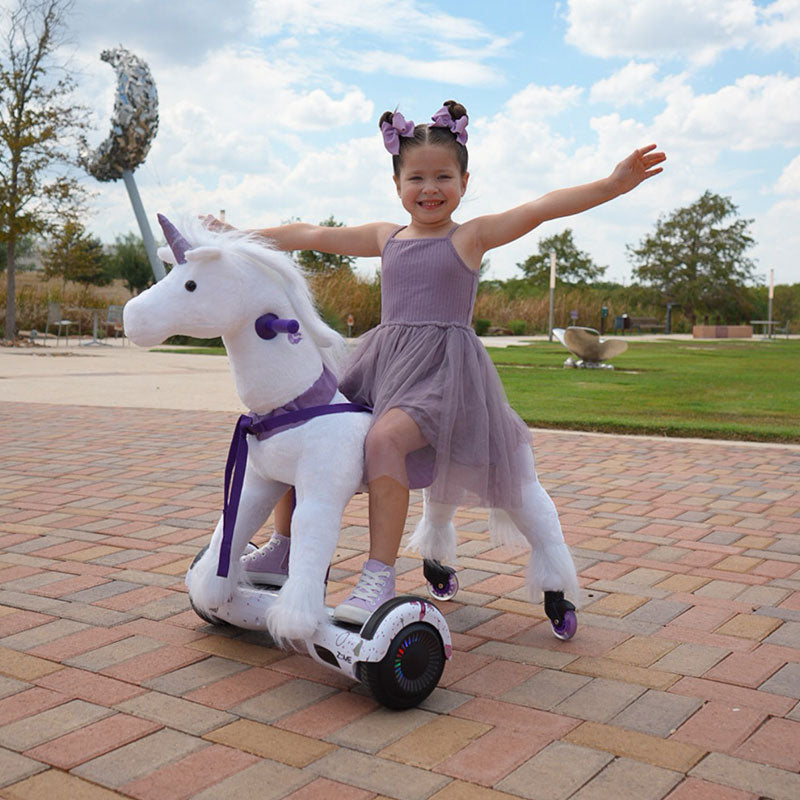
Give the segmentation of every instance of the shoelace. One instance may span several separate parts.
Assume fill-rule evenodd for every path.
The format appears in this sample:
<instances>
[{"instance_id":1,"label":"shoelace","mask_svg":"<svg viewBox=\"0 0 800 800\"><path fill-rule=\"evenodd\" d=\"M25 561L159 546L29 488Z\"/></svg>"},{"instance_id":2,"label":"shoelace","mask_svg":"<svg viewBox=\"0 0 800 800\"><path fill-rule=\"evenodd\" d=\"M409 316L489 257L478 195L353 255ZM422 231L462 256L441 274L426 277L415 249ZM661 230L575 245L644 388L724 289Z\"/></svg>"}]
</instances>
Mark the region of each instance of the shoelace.
<instances>
[{"instance_id":1,"label":"shoelace","mask_svg":"<svg viewBox=\"0 0 800 800\"><path fill-rule=\"evenodd\" d=\"M377 572L363 572L357 585L354 589L351 596L355 598L369 602L377 598L390 575L389 570L384 570Z\"/></svg>"},{"instance_id":2,"label":"shoelace","mask_svg":"<svg viewBox=\"0 0 800 800\"><path fill-rule=\"evenodd\" d=\"M276 539L271 538L266 544L263 548L254 551L245 556L245 559L251 561L256 560L258 557L263 555L263 550L265 549L270 552L274 550L278 543Z\"/></svg>"}]
</instances>

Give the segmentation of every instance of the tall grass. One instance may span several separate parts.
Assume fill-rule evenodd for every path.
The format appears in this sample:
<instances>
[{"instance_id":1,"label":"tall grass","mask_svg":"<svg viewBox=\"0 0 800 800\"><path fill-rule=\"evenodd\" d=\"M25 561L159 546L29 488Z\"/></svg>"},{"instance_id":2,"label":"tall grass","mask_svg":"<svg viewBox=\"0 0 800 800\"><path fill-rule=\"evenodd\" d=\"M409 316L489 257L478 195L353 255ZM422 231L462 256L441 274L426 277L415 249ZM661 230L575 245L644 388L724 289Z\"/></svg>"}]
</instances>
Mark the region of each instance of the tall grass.
<instances>
[{"instance_id":1,"label":"tall grass","mask_svg":"<svg viewBox=\"0 0 800 800\"><path fill-rule=\"evenodd\" d=\"M312 290L320 313L327 323L343 334L348 333L347 318L353 316L352 336L357 336L379 324L381 313L380 278L366 280L346 270L339 270L331 274L318 274L311 277Z\"/></svg>"},{"instance_id":2,"label":"tall grass","mask_svg":"<svg viewBox=\"0 0 800 800\"><path fill-rule=\"evenodd\" d=\"M16 318L17 330L33 330L44 331L47 319L48 302L60 302L62 316L69 319L76 324L76 329L85 331L91 328L94 309L105 310L111 304L124 304L131 297L121 280L105 287L87 286L55 278L44 281L40 273L28 272L17 272L15 278ZM7 286L5 274L0 281L0 328L4 329L4 321L7 293Z\"/></svg>"},{"instance_id":3,"label":"tall grass","mask_svg":"<svg viewBox=\"0 0 800 800\"><path fill-rule=\"evenodd\" d=\"M614 317L626 314L633 317L654 317L663 324L665 316L664 304L629 295L613 296L607 290L591 287L561 287L554 292L554 326L559 327L578 325L599 329L603 326L606 333L612 330ZM517 321L524 321L526 334L547 332L549 323L549 292L524 296L511 296L504 289L489 289L479 291L475 305L474 318L490 320L492 326L518 331ZM678 332L689 329L682 314L672 312L672 332ZM603 324L601 312L603 307L607 307L607 316Z\"/></svg>"},{"instance_id":4,"label":"tall grass","mask_svg":"<svg viewBox=\"0 0 800 800\"><path fill-rule=\"evenodd\" d=\"M555 291L554 322L558 328L576 324L612 332L614 316L654 317L664 324L667 304L657 291L643 287L608 284L591 286L558 286ZM39 273L21 272L17 274L17 326L19 330L44 329L48 301L59 301L65 312L85 330L91 323L91 308L103 309L110 304L124 304L131 295L120 280L107 287L88 287L55 279L43 281ZM346 270L312 275L310 280L317 305L325 321L341 333L348 333L348 317L353 316L352 336L357 336L380 323L380 276L366 279ZM490 282L480 284L474 311L474 320L484 320L491 326L521 334L545 333L549 328L549 290L533 290L524 280L510 280L502 283ZM800 321L800 284L776 287L775 320L794 320L791 329L797 331ZM747 289L757 303L759 318L765 317L766 291L763 286ZM672 332L690 332L689 324L679 309L672 309ZM5 276L0 277L0 329L6 296ZM709 324L745 322L749 319L725 320L710 315ZM603 326L600 310L607 307L607 316Z\"/></svg>"}]
</instances>

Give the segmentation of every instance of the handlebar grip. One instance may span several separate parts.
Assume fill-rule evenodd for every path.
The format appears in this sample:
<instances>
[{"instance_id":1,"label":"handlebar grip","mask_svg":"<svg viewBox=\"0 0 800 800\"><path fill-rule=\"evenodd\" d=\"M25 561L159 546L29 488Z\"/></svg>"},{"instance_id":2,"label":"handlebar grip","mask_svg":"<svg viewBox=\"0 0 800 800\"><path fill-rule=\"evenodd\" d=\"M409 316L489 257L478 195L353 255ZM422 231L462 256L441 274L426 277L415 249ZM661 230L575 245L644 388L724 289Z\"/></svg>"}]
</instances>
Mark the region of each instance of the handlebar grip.
<instances>
[{"instance_id":1,"label":"handlebar grip","mask_svg":"<svg viewBox=\"0 0 800 800\"><path fill-rule=\"evenodd\" d=\"M272 339L279 333L295 334L299 331L299 322L294 319L279 318L276 314L268 313L258 318L255 323L255 328L257 335L261 338L268 340Z\"/></svg>"}]
</instances>

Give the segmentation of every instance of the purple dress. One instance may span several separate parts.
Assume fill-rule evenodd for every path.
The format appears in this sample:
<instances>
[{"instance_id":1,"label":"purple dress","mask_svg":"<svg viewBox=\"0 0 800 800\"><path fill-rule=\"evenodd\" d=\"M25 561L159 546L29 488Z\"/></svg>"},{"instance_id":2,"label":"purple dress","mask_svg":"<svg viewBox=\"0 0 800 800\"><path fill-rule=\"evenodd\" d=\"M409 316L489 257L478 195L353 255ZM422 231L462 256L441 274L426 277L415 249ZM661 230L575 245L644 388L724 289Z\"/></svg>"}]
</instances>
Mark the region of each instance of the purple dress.
<instances>
[{"instance_id":1,"label":"purple dress","mask_svg":"<svg viewBox=\"0 0 800 800\"><path fill-rule=\"evenodd\" d=\"M509 405L497 371L470 324L479 276L462 261L451 240L456 225L446 237L404 240L395 238L401 227L393 232L383 251L381 281L382 312L380 325L364 334L349 361L339 388L350 400L373 406L375 419L392 408L403 409L414 419L429 445L408 455L405 474L390 476L413 489L430 486L432 500L445 503L469 503L486 507L515 508L521 504L521 485L534 477L522 472L521 446L529 451L531 433ZM384 464L367 463L366 481L391 473Z\"/></svg>"}]
</instances>

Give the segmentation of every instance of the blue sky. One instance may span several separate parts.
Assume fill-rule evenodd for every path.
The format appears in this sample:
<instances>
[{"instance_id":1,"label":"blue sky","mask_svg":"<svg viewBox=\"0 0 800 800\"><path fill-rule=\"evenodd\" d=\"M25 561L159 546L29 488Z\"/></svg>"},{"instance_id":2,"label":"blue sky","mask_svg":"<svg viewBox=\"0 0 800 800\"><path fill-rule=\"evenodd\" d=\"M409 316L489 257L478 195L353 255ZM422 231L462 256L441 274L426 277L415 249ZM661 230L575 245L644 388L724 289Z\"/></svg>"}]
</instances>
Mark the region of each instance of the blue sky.
<instances>
[{"instance_id":1,"label":"blue sky","mask_svg":"<svg viewBox=\"0 0 800 800\"><path fill-rule=\"evenodd\" d=\"M72 21L72 60L80 75L80 98L94 110L93 146L107 136L116 83L111 68L99 60L100 50L122 44L148 62L159 89L161 127L148 159L135 176L150 219L159 211L175 217L225 209L229 222L242 227L273 225L294 217L315 223L332 215L348 225L378 220L406 221L392 184L390 158L383 150L376 122L382 111L398 106L406 117L423 122L448 98L460 100L469 110L470 187L455 220L503 210L557 188L601 178L635 147L655 141L668 155L665 173L613 202L573 218L546 223L518 241L491 252L489 277L505 279L521 275L515 265L537 250L538 239L572 227L576 244L618 280L631 280L625 248L653 230L658 218L693 202L706 190L730 197L752 224L758 272L765 277L774 268L776 283L800 283L800 0L496 0L364 0L117 0L76 0ZM96 194L90 228L107 242L136 226L122 182L101 184L86 177ZM374 260L360 260L359 269L367 275L378 266Z\"/></svg>"}]
</instances>

